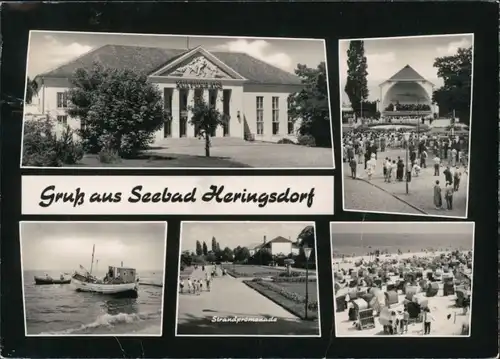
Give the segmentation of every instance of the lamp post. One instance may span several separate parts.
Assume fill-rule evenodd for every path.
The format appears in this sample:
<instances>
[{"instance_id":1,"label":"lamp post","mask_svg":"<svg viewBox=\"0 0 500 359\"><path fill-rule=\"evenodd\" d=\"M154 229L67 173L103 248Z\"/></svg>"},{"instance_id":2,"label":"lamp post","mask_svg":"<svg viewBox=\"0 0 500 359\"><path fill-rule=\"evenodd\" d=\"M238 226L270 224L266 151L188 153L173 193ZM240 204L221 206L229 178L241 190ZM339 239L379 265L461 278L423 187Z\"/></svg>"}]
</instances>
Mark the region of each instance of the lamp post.
<instances>
[{"instance_id":1,"label":"lamp post","mask_svg":"<svg viewBox=\"0 0 500 359\"><path fill-rule=\"evenodd\" d=\"M308 287L309 267L309 258L311 254L312 250L312 248L308 248L307 243L303 248L306 261L306 283L305 302L305 319L308 319L308 304L309 300L308 291Z\"/></svg>"},{"instance_id":2,"label":"lamp post","mask_svg":"<svg viewBox=\"0 0 500 359\"><path fill-rule=\"evenodd\" d=\"M409 183L408 185L409 178L409 174L411 170L408 166L409 146L409 141L410 135L407 131L404 135L404 137L406 144L406 154L405 177L404 175L406 186L406 194L410 193L409 192Z\"/></svg>"}]
</instances>

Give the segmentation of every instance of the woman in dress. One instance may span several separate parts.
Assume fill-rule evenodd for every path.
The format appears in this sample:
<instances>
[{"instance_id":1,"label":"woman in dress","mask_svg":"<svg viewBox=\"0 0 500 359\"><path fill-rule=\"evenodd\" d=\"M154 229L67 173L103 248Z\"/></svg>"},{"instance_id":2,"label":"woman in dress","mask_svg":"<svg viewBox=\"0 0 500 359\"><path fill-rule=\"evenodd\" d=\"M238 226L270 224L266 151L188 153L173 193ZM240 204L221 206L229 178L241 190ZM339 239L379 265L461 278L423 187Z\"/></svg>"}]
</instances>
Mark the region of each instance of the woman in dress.
<instances>
[{"instance_id":1,"label":"woman in dress","mask_svg":"<svg viewBox=\"0 0 500 359\"><path fill-rule=\"evenodd\" d=\"M376 167L376 156L373 152L371 155L371 159L367 162L367 167L366 169L368 177L368 180L371 180L374 173L375 173Z\"/></svg>"}]
</instances>

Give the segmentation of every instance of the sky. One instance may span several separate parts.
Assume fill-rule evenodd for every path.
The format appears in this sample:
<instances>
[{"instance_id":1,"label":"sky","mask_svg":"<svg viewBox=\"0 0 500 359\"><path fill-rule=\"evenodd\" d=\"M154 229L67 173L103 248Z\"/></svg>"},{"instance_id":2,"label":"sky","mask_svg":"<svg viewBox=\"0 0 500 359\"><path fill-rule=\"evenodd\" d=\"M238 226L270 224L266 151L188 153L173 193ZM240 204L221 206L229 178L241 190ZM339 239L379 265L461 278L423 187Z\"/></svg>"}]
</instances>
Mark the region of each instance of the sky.
<instances>
[{"instance_id":1,"label":"sky","mask_svg":"<svg viewBox=\"0 0 500 359\"><path fill-rule=\"evenodd\" d=\"M191 48L201 45L208 51L242 52L290 72L294 70L298 63L305 64L311 67L317 67L319 63L325 61L324 40L303 40L252 38L225 37L217 38L212 37L149 35L137 35L109 33L92 33L31 31L27 67L28 76L32 78L41 73L54 69L63 64L94 49L107 44L183 49Z\"/></svg>"},{"instance_id":2,"label":"sky","mask_svg":"<svg viewBox=\"0 0 500 359\"><path fill-rule=\"evenodd\" d=\"M473 45L473 35L447 35L443 36L429 36L404 38L372 39L364 39L365 55L367 57L368 73L367 79L368 83L369 96L368 100L373 101L377 100L379 96L379 84L391 77L406 65L410 65L421 75L426 79L434 84L437 88L442 86L443 82L437 75L437 69L433 67L434 60L438 57L454 55L459 48L467 48ZM346 40L339 43L339 63L342 82L341 86L343 90L347 76L347 52L350 41ZM343 102L348 103L347 95L344 95Z\"/></svg>"},{"instance_id":3,"label":"sky","mask_svg":"<svg viewBox=\"0 0 500 359\"><path fill-rule=\"evenodd\" d=\"M239 246L247 246L263 242L264 234L269 241L279 236L295 241L302 230L309 225L314 225L314 222L235 222L231 223L211 222L188 222L182 224L181 250L196 251L196 241L199 240L202 244L204 240L210 250L212 237L216 238L220 245L221 249L228 247L233 249Z\"/></svg>"},{"instance_id":4,"label":"sky","mask_svg":"<svg viewBox=\"0 0 500 359\"><path fill-rule=\"evenodd\" d=\"M383 233L425 234L458 233L471 232L474 225L470 222L392 222L333 222L331 225L331 233L371 233L375 234Z\"/></svg>"},{"instance_id":5,"label":"sky","mask_svg":"<svg viewBox=\"0 0 500 359\"><path fill-rule=\"evenodd\" d=\"M164 263L166 236L166 223L124 223L94 222L86 223L64 222L53 223L47 222L36 223L22 222L21 227L21 241L23 270L61 270L70 271L78 269L82 264L86 269L90 269L93 245L95 244L95 259L99 261L99 270L111 265L120 266L122 260L124 266L135 268L139 271L144 270L164 270Z\"/></svg>"}]
</instances>

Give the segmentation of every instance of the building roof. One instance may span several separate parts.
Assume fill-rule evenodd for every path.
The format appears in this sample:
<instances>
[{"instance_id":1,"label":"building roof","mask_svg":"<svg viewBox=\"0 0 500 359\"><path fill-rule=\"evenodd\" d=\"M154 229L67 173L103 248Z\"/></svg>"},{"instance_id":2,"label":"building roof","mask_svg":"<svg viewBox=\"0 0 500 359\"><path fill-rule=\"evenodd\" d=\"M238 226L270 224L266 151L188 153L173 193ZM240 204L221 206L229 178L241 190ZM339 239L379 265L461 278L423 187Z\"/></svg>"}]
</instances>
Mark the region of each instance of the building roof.
<instances>
[{"instance_id":1,"label":"building roof","mask_svg":"<svg viewBox=\"0 0 500 359\"><path fill-rule=\"evenodd\" d=\"M36 76L38 77L70 78L77 68L90 68L95 61L106 67L117 68L139 71L148 75L161 68L186 53L192 50L145 47L118 45L104 45L68 62L52 70ZM302 83L299 77L255 58L244 53L228 52L209 52L214 56L245 78L251 83L262 84L291 85L299 85Z\"/></svg>"},{"instance_id":2,"label":"building roof","mask_svg":"<svg viewBox=\"0 0 500 359\"><path fill-rule=\"evenodd\" d=\"M292 241L281 236L279 236L269 241L264 242L250 245L247 247L250 249L257 250L272 243L292 243L292 246L296 246L296 243Z\"/></svg>"},{"instance_id":3,"label":"building roof","mask_svg":"<svg viewBox=\"0 0 500 359\"><path fill-rule=\"evenodd\" d=\"M389 81L405 81L418 80L425 81L425 78L422 76L415 70L409 65L406 65L389 79Z\"/></svg>"}]
</instances>

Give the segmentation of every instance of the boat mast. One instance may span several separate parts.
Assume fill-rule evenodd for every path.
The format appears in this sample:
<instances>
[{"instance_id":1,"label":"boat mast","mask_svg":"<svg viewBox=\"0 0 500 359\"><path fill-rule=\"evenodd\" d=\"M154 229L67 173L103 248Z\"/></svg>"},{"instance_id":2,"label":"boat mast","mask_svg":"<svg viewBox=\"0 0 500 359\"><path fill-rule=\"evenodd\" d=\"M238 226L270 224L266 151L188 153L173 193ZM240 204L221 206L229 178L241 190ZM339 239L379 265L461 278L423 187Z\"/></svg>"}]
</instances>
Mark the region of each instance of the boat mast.
<instances>
[{"instance_id":1,"label":"boat mast","mask_svg":"<svg viewBox=\"0 0 500 359\"><path fill-rule=\"evenodd\" d=\"M93 265L94 261L95 247L95 243L93 246L92 258L90 270L90 274L92 274Z\"/></svg>"}]
</instances>

